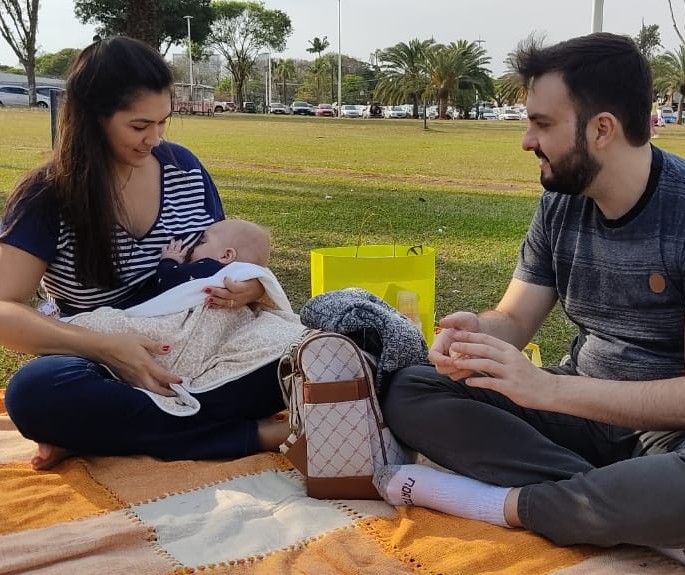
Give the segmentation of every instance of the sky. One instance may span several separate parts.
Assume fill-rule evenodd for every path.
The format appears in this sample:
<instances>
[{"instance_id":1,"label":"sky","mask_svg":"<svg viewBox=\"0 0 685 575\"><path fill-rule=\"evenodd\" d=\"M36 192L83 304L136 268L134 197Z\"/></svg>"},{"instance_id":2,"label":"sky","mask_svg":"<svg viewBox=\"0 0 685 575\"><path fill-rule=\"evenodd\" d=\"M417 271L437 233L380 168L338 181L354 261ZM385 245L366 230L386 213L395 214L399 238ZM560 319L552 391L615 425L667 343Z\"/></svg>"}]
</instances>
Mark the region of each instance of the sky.
<instances>
[{"instance_id":1,"label":"sky","mask_svg":"<svg viewBox=\"0 0 685 575\"><path fill-rule=\"evenodd\" d=\"M446 43L458 40L479 41L491 58L490 69L497 76L504 71L503 59L519 42L534 31L545 36L548 44L589 33L591 28L593 0L264 0L265 7L285 11L291 19L293 31L284 53L273 57L313 59L306 51L312 38L327 36L330 43L329 51L338 52L338 5L341 12L341 53L369 62L373 51L417 38L422 40L432 38L437 42ZM604 0L603 31L637 36L642 24L658 24L665 50L675 50L679 42L673 29L667 0ZM81 24L75 19L72 0L41 0L37 41L39 53L56 52L63 48L82 48L91 42L95 27ZM4 39L0 38L0 64L17 65L17 59ZM673 0L674 9L681 31L685 32L685 2Z\"/></svg>"}]
</instances>

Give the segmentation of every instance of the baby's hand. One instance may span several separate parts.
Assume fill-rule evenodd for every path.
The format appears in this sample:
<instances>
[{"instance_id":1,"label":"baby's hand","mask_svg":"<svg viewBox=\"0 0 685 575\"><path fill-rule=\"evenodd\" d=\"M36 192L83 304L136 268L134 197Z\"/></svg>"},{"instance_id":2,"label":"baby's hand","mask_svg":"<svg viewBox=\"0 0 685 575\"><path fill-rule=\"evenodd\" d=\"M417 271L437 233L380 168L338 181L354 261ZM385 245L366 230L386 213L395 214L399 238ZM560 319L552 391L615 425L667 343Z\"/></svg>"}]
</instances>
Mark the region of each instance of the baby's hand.
<instances>
[{"instance_id":1,"label":"baby's hand","mask_svg":"<svg viewBox=\"0 0 685 575\"><path fill-rule=\"evenodd\" d=\"M188 251L188 247L183 248L181 240L172 240L168 245L162 248L161 253L161 259L171 259L179 263L183 263L185 261Z\"/></svg>"}]
</instances>

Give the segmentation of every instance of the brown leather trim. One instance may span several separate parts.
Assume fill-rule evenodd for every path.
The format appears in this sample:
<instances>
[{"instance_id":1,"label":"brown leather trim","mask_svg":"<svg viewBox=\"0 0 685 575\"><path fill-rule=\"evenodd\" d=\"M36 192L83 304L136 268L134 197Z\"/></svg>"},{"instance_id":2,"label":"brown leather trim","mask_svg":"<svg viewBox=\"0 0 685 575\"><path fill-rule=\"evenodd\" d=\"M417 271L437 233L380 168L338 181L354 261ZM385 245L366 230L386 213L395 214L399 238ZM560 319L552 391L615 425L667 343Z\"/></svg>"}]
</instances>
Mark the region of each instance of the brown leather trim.
<instances>
[{"instance_id":1,"label":"brown leather trim","mask_svg":"<svg viewBox=\"0 0 685 575\"><path fill-rule=\"evenodd\" d=\"M355 380L327 382L305 382L304 387L304 402L309 404L332 403L365 399L369 398L369 387L365 378L353 379Z\"/></svg>"},{"instance_id":2,"label":"brown leather trim","mask_svg":"<svg viewBox=\"0 0 685 575\"><path fill-rule=\"evenodd\" d=\"M304 436L300 436L284 455L295 467L301 473L306 476L307 472L307 443Z\"/></svg>"},{"instance_id":3,"label":"brown leather trim","mask_svg":"<svg viewBox=\"0 0 685 575\"><path fill-rule=\"evenodd\" d=\"M360 476L358 477L324 478L307 478L307 495L314 498L321 499L355 499L378 500L382 499L373 485L371 476Z\"/></svg>"}]
</instances>

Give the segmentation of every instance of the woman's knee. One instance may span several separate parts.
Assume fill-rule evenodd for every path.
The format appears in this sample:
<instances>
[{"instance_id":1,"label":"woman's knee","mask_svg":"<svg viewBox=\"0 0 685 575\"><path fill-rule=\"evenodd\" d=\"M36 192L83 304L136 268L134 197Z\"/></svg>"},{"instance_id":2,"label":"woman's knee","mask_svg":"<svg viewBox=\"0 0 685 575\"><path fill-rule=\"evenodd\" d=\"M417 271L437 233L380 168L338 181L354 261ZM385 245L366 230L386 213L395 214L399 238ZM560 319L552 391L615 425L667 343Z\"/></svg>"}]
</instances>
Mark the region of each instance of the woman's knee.
<instances>
[{"instance_id":1,"label":"woman's knee","mask_svg":"<svg viewBox=\"0 0 685 575\"><path fill-rule=\"evenodd\" d=\"M64 404L72 402L61 389L64 383L86 377L92 377L88 367L89 362L81 358L65 356L45 356L33 359L18 370L10 380L6 391L5 404L8 414L17 427L24 435L33 439L45 423L59 419L55 414L68 412Z\"/></svg>"}]
</instances>

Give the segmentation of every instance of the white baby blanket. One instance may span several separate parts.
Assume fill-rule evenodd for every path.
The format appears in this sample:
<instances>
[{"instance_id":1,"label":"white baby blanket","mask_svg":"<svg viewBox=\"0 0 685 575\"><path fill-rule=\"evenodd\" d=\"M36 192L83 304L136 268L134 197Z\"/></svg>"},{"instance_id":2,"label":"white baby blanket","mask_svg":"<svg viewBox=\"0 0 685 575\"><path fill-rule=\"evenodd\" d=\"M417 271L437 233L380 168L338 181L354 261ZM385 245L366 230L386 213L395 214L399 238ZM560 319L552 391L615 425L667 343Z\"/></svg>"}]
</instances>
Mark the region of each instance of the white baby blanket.
<instances>
[{"instance_id":1,"label":"white baby blanket","mask_svg":"<svg viewBox=\"0 0 685 575\"><path fill-rule=\"evenodd\" d=\"M184 378L183 384L171 386L177 393L176 397L169 398L138 388L149 395L161 409L174 415L183 416L194 415L200 408L200 403L193 395L211 390L235 380L281 357L291 343L301 335L305 328L294 313L280 284L270 270L253 264L231 263L211 277L194 280L178 286L146 302L125 310L104 307L64 319L71 323L106 333L132 333L144 335L171 347L169 354L156 357L157 361L171 372ZM259 304L232 309L211 309L203 305L207 295L203 290L208 286L223 287L223 279L226 275L238 281L256 278L262 282L269 297L279 309L275 309Z\"/></svg>"}]
</instances>

